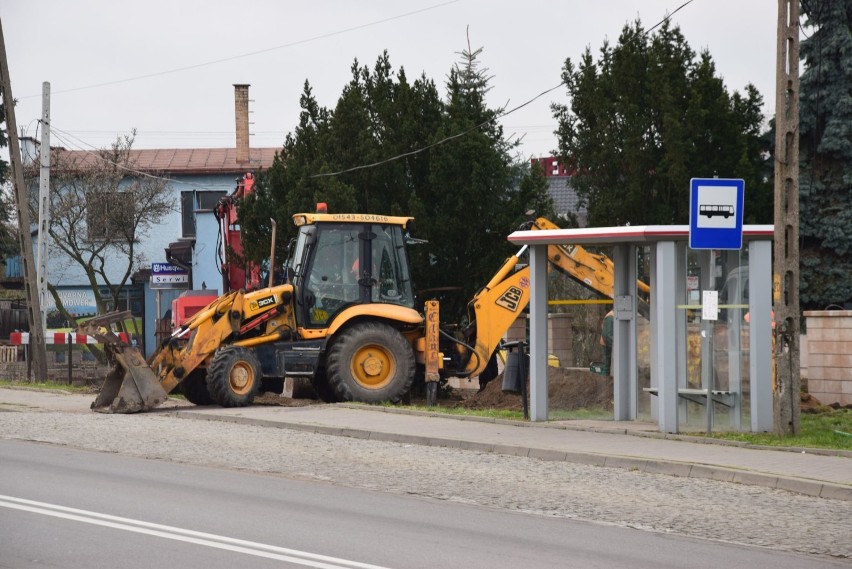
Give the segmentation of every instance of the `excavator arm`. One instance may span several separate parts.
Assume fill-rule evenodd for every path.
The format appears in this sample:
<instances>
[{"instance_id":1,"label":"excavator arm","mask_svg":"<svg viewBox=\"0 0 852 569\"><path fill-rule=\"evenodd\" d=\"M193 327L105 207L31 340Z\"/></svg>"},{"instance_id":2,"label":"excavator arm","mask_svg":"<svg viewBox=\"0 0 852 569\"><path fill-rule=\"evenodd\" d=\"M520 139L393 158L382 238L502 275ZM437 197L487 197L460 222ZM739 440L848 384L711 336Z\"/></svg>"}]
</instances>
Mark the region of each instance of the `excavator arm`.
<instances>
[{"instance_id":1,"label":"excavator arm","mask_svg":"<svg viewBox=\"0 0 852 569\"><path fill-rule=\"evenodd\" d=\"M549 245L547 252L549 262L557 269L579 283L604 297L613 298L614 290L614 266L612 261L607 255L600 253L593 253L579 245L565 244L567 245ZM534 230L542 230L559 229L559 227L542 216L531 222L529 229ZM650 287L643 281L637 279L637 287L641 296L647 298L650 294ZM640 298L640 312L647 309L647 302Z\"/></svg>"},{"instance_id":2,"label":"excavator arm","mask_svg":"<svg viewBox=\"0 0 852 569\"><path fill-rule=\"evenodd\" d=\"M530 270L527 265L519 266L526 251L526 245L513 256L508 258L487 285L481 289L469 304L469 311L471 323L466 332L466 338L472 351L464 369L464 375L477 376L483 372L505 333L529 302L530 288ZM554 268L603 297L613 298L614 266L610 258L603 253L593 253L578 245L549 245L547 251L548 261ZM646 299L650 294L650 287L642 281L636 281L640 295L638 306L639 312L647 315L649 311ZM530 223L527 228L535 230L560 229L546 218L540 217Z\"/></svg>"},{"instance_id":3,"label":"excavator arm","mask_svg":"<svg viewBox=\"0 0 852 569\"><path fill-rule=\"evenodd\" d=\"M473 348L464 370L465 376L477 376L483 372L505 333L522 312L529 302L530 290L530 271L528 266L517 268L527 248L525 245L514 255L505 260L501 267L488 284L479 291L468 305L471 321L465 335Z\"/></svg>"},{"instance_id":4,"label":"excavator arm","mask_svg":"<svg viewBox=\"0 0 852 569\"><path fill-rule=\"evenodd\" d=\"M239 331L243 316L244 291L238 289L219 298L188 322L186 326L176 335L190 334L190 339L183 347L177 342L171 342L161 348L154 356L152 367L160 369L160 384L166 392L170 392L187 376L216 351L227 338Z\"/></svg>"}]
</instances>

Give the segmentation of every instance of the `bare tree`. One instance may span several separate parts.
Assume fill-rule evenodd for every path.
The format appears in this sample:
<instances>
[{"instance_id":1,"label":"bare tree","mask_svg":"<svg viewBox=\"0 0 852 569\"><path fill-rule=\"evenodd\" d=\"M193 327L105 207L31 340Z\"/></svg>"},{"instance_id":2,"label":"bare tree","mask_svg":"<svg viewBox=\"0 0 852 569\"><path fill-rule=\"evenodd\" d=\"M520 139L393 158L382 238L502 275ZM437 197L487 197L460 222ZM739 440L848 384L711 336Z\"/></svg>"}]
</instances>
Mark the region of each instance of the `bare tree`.
<instances>
[{"instance_id":1,"label":"bare tree","mask_svg":"<svg viewBox=\"0 0 852 569\"><path fill-rule=\"evenodd\" d=\"M152 174L138 171L132 148L136 134L133 130L130 135L120 137L108 148L93 152L71 152L59 150L52 153L50 222L49 233L52 245L64 253L66 266L75 264L81 267L92 291L99 315L116 307L133 273L146 261L138 246L162 217L176 208L176 199L169 190L167 180ZM64 307L54 284L48 284L49 289L62 316L75 326L77 320ZM35 208L36 200L32 199L31 206Z\"/></svg>"}]
</instances>

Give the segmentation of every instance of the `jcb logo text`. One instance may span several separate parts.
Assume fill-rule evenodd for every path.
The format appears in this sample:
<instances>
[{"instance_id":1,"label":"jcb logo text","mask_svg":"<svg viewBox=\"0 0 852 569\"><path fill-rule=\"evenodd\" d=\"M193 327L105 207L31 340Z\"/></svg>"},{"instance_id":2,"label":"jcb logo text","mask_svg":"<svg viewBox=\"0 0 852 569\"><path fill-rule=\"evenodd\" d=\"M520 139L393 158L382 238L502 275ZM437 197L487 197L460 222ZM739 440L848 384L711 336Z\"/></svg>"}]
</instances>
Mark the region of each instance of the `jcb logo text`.
<instances>
[{"instance_id":1,"label":"jcb logo text","mask_svg":"<svg viewBox=\"0 0 852 569\"><path fill-rule=\"evenodd\" d=\"M523 295L522 291L518 287L511 286L497 299L496 304L504 308L513 312L517 311Z\"/></svg>"}]
</instances>

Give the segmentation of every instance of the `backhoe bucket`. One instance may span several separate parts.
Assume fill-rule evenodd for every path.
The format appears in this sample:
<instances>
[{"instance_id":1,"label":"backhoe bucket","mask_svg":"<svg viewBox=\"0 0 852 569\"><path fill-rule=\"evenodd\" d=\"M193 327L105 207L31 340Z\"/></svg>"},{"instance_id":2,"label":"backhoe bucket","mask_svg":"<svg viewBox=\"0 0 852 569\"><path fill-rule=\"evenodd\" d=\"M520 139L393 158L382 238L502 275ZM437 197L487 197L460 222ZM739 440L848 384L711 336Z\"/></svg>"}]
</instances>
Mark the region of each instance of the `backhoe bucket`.
<instances>
[{"instance_id":1,"label":"backhoe bucket","mask_svg":"<svg viewBox=\"0 0 852 569\"><path fill-rule=\"evenodd\" d=\"M105 413L135 413L155 408L168 399L168 395L160 384L159 378L136 347L129 345L123 322L133 317L129 312L116 312L93 318L77 328L79 332L95 337L98 341L103 343L115 361L115 367L108 373L98 396L91 406L94 411ZM113 326L119 326L120 332L113 330Z\"/></svg>"},{"instance_id":2,"label":"backhoe bucket","mask_svg":"<svg viewBox=\"0 0 852 569\"><path fill-rule=\"evenodd\" d=\"M167 400L168 396L160 385L157 375L147 364L145 360L136 348L129 346L116 347L115 353L116 365L108 374L98 396L91 407L95 412L110 413L135 413L155 408Z\"/></svg>"}]
</instances>

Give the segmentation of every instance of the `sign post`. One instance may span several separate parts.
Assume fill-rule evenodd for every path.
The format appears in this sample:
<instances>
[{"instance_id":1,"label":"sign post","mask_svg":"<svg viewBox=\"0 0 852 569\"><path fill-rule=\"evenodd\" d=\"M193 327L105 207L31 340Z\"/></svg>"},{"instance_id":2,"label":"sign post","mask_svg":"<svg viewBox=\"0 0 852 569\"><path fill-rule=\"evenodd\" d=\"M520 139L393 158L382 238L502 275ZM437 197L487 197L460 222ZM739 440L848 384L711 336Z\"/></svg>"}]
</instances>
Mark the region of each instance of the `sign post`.
<instances>
[{"instance_id":1,"label":"sign post","mask_svg":"<svg viewBox=\"0 0 852 569\"><path fill-rule=\"evenodd\" d=\"M690 217L689 248L694 249L709 249L738 250L742 248L743 210L744 196L744 179L726 179L712 178L708 179L694 178L690 182Z\"/></svg>"},{"instance_id":2,"label":"sign post","mask_svg":"<svg viewBox=\"0 0 852 569\"><path fill-rule=\"evenodd\" d=\"M690 214L689 247L693 249L714 250L740 250L742 246L744 193L744 180L712 178L708 179L694 178L690 182ZM712 430L715 409L714 400L714 368L702 366L702 382L705 392L706 431L708 435ZM708 329L712 331L712 323L718 319L719 300L717 290L702 290L702 337ZM702 356L705 350L713 351L713 336L711 332L706 341L702 341ZM709 259L713 259L711 251Z\"/></svg>"}]
</instances>

